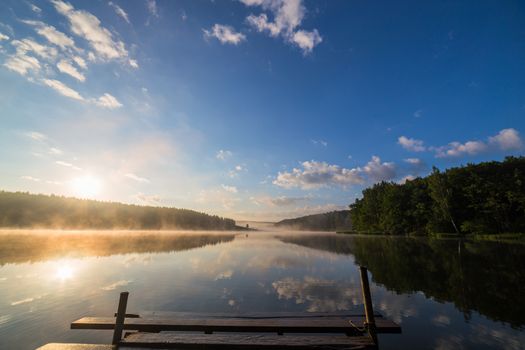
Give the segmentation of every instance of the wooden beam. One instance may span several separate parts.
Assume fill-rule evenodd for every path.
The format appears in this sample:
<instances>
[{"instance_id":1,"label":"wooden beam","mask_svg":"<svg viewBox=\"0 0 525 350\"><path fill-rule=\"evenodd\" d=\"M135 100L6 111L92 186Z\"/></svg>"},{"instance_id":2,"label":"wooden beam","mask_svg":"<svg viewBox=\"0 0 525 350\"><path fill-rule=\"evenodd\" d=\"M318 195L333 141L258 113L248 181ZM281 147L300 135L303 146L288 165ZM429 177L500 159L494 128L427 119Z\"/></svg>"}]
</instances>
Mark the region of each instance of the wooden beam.
<instances>
[{"instance_id":1,"label":"wooden beam","mask_svg":"<svg viewBox=\"0 0 525 350\"><path fill-rule=\"evenodd\" d=\"M370 336L373 340L376 345L378 343L376 324L374 316L372 301L368 277L368 272L366 267L360 265L360 273L362 290L363 300L365 310L365 314L366 318L365 325L368 330Z\"/></svg>"},{"instance_id":2,"label":"wooden beam","mask_svg":"<svg viewBox=\"0 0 525 350\"><path fill-rule=\"evenodd\" d=\"M258 332L281 333L340 333L352 335L360 335L364 332L357 329L365 326L366 321L365 317L341 317L307 318L296 317L298 318L274 318L252 319L226 318L192 319L174 319L140 318L127 319L123 326L123 330L133 330L145 332L176 331L219 332ZM103 329L110 330L115 328L115 317L85 317L71 323L71 329ZM401 333L401 327L388 319L379 318L376 321L376 330L380 333Z\"/></svg>"},{"instance_id":3,"label":"wooden beam","mask_svg":"<svg viewBox=\"0 0 525 350\"><path fill-rule=\"evenodd\" d=\"M114 350L115 346L107 344L88 344L66 343L50 343L36 349L37 350Z\"/></svg>"},{"instance_id":4,"label":"wooden beam","mask_svg":"<svg viewBox=\"0 0 525 350\"><path fill-rule=\"evenodd\" d=\"M120 295L117 314L115 324L113 337L112 344L117 345L120 341L122 337L122 333L124 328L124 322L126 314L127 303L129 292L121 292Z\"/></svg>"},{"instance_id":5,"label":"wooden beam","mask_svg":"<svg viewBox=\"0 0 525 350\"><path fill-rule=\"evenodd\" d=\"M119 346L121 348L156 348L169 349L173 348L180 349L225 349L240 350L263 349L267 350L288 349L300 350L323 349L371 349L375 348L374 344L370 338L366 336L353 337L328 335L321 336L317 335L285 335L281 336L277 335L235 334L212 334L214 335L169 333L134 333L129 335L122 340Z\"/></svg>"}]
</instances>

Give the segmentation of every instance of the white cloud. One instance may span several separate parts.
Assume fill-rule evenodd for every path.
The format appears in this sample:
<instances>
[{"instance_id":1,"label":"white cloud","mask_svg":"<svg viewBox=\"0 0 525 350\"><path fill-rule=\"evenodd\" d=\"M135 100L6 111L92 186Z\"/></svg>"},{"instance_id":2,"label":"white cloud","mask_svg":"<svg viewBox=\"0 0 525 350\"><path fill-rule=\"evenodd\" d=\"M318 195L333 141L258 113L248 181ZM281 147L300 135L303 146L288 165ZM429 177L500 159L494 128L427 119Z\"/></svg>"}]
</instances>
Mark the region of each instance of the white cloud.
<instances>
[{"instance_id":1,"label":"white cloud","mask_svg":"<svg viewBox=\"0 0 525 350\"><path fill-rule=\"evenodd\" d=\"M20 74L25 76L29 71L38 71L42 68L39 62L35 57L28 56L24 53L17 53L17 54L10 56L3 65L10 70L14 71Z\"/></svg>"},{"instance_id":2,"label":"white cloud","mask_svg":"<svg viewBox=\"0 0 525 350\"><path fill-rule=\"evenodd\" d=\"M129 178L138 182L145 183L150 183L150 180L146 178L141 177L133 173L126 173L124 176Z\"/></svg>"},{"instance_id":3,"label":"white cloud","mask_svg":"<svg viewBox=\"0 0 525 350\"><path fill-rule=\"evenodd\" d=\"M65 167L71 168L75 170L82 170L81 168L74 165L70 163L62 161L55 161L55 164Z\"/></svg>"},{"instance_id":4,"label":"white cloud","mask_svg":"<svg viewBox=\"0 0 525 350\"><path fill-rule=\"evenodd\" d=\"M49 154L55 155L59 155L63 154L63 151L55 147L51 147L49 150Z\"/></svg>"},{"instance_id":5,"label":"white cloud","mask_svg":"<svg viewBox=\"0 0 525 350\"><path fill-rule=\"evenodd\" d=\"M323 140L313 140L312 138L311 142L315 145L320 145L324 147L327 147L328 144L329 143Z\"/></svg>"},{"instance_id":6,"label":"white cloud","mask_svg":"<svg viewBox=\"0 0 525 350\"><path fill-rule=\"evenodd\" d=\"M374 156L365 166L349 169L343 168L337 165L331 165L325 162L307 161L302 163L302 169L295 168L290 172L279 172L273 184L285 188L317 189L323 187L340 186L344 187L350 185L363 184L367 178L374 182L391 180L396 177L396 165L392 162L381 162L380 157Z\"/></svg>"},{"instance_id":7,"label":"white cloud","mask_svg":"<svg viewBox=\"0 0 525 350\"><path fill-rule=\"evenodd\" d=\"M93 102L97 105L101 107L110 109L114 109L122 107L122 104L113 96L108 93L104 93L104 95L100 97L96 100Z\"/></svg>"},{"instance_id":8,"label":"white cloud","mask_svg":"<svg viewBox=\"0 0 525 350\"><path fill-rule=\"evenodd\" d=\"M398 181L399 184L405 184L407 181L411 181L415 179L416 177L413 175L407 175L405 176Z\"/></svg>"},{"instance_id":9,"label":"white cloud","mask_svg":"<svg viewBox=\"0 0 525 350\"><path fill-rule=\"evenodd\" d=\"M497 135L489 137L486 142L478 140L469 141L462 143L456 141L452 142L445 146L431 148L435 153L437 158L456 157L467 155L475 155L490 151L508 151L519 150L523 148L523 142L517 130L511 128L507 129L502 129Z\"/></svg>"},{"instance_id":10,"label":"white cloud","mask_svg":"<svg viewBox=\"0 0 525 350\"><path fill-rule=\"evenodd\" d=\"M230 186L222 184L221 187L227 192L234 193L238 193L238 189L234 186Z\"/></svg>"},{"instance_id":11,"label":"white cloud","mask_svg":"<svg viewBox=\"0 0 525 350\"><path fill-rule=\"evenodd\" d=\"M322 38L318 32L316 28L312 31L299 30L294 33L291 39L297 46L302 49L305 55L311 53L313 50L313 48L322 42Z\"/></svg>"},{"instance_id":12,"label":"white cloud","mask_svg":"<svg viewBox=\"0 0 525 350\"><path fill-rule=\"evenodd\" d=\"M29 131L31 132L27 132L25 135L32 139L36 141L44 141L48 140L48 137L45 135L41 133L33 131Z\"/></svg>"},{"instance_id":13,"label":"white cloud","mask_svg":"<svg viewBox=\"0 0 525 350\"><path fill-rule=\"evenodd\" d=\"M87 67L87 65L85 61L82 57L78 56L74 56L73 59L78 66L84 69L88 68Z\"/></svg>"},{"instance_id":14,"label":"white cloud","mask_svg":"<svg viewBox=\"0 0 525 350\"><path fill-rule=\"evenodd\" d=\"M0 41L5 40L9 40L9 36L6 35L2 33L0 33Z\"/></svg>"},{"instance_id":15,"label":"white cloud","mask_svg":"<svg viewBox=\"0 0 525 350\"><path fill-rule=\"evenodd\" d=\"M240 173L244 171L245 173L247 170L247 169L241 165L236 165L233 169L228 172L228 176L231 178L233 178L237 177Z\"/></svg>"},{"instance_id":16,"label":"white cloud","mask_svg":"<svg viewBox=\"0 0 525 350\"><path fill-rule=\"evenodd\" d=\"M61 60L57 65L58 70L63 73L67 74L80 81L83 82L85 81L85 76L81 73L69 62L65 60Z\"/></svg>"},{"instance_id":17,"label":"white cloud","mask_svg":"<svg viewBox=\"0 0 525 350\"><path fill-rule=\"evenodd\" d=\"M29 38L26 38L21 40L12 40L11 44L16 47L17 54L25 54L28 52L33 52L37 55L45 59L49 59L54 58L57 54L57 50L53 47L42 45Z\"/></svg>"},{"instance_id":18,"label":"white cloud","mask_svg":"<svg viewBox=\"0 0 525 350\"><path fill-rule=\"evenodd\" d=\"M46 39L51 43L58 46L64 50L68 48L76 49L74 50L78 51L79 49L75 47L75 43L73 39L65 34L57 30L54 26L48 25L40 21L25 20L24 23L31 25L37 28L36 31L39 35L43 36Z\"/></svg>"},{"instance_id":19,"label":"white cloud","mask_svg":"<svg viewBox=\"0 0 525 350\"><path fill-rule=\"evenodd\" d=\"M422 117L423 114L423 110L418 110L414 112L413 115L415 118L419 118Z\"/></svg>"},{"instance_id":20,"label":"white cloud","mask_svg":"<svg viewBox=\"0 0 525 350\"><path fill-rule=\"evenodd\" d=\"M222 150L222 149L218 151L216 155L216 158L222 160L226 160L226 159L231 157L232 156L232 152L227 150Z\"/></svg>"},{"instance_id":21,"label":"white cloud","mask_svg":"<svg viewBox=\"0 0 525 350\"><path fill-rule=\"evenodd\" d=\"M302 162L303 169L294 168L291 172L279 172L273 184L281 187L288 188L298 187L304 189L313 189L331 186L343 186L355 184L362 184L364 180L359 169L350 169L342 168L336 165L331 165L325 162L309 161Z\"/></svg>"},{"instance_id":22,"label":"white cloud","mask_svg":"<svg viewBox=\"0 0 525 350\"><path fill-rule=\"evenodd\" d=\"M404 162L414 165L418 165L422 164L422 160L417 158L408 158L403 160L406 161Z\"/></svg>"},{"instance_id":23,"label":"white cloud","mask_svg":"<svg viewBox=\"0 0 525 350\"><path fill-rule=\"evenodd\" d=\"M257 205L264 205L270 207L277 207L290 206L295 205L299 203L311 200L312 198L311 196L297 197L277 196L279 197L268 197L254 197L250 198L253 203Z\"/></svg>"},{"instance_id":24,"label":"white cloud","mask_svg":"<svg viewBox=\"0 0 525 350\"><path fill-rule=\"evenodd\" d=\"M41 179L30 176L21 176L21 180L22 179L35 182L41 182Z\"/></svg>"},{"instance_id":25,"label":"white cloud","mask_svg":"<svg viewBox=\"0 0 525 350\"><path fill-rule=\"evenodd\" d=\"M44 84L52 88L64 96L74 99L78 100L83 101L84 99L77 91L69 87L63 83L57 80L51 79L43 79Z\"/></svg>"},{"instance_id":26,"label":"white cloud","mask_svg":"<svg viewBox=\"0 0 525 350\"><path fill-rule=\"evenodd\" d=\"M148 11L151 15L155 17L159 17L158 8L155 0L146 0L146 4Z\"/></svg>"},{"instance_id":27,"label":"white cloud","mask_svg":"<svg viewBox=\"0 0 525 350\"><path fill-rule=\"evenodd\" d=\"M380 158L374 155L371 160L360 170L364 173L368 175L368 177L375 181L383 181L392 180L396 175L396 170L394 162L384 162L382 163Z\"/></svg>"},{"instance_id":28,"label":"white cloud","mask_svg":"<svg viewBox=\"0 0 525 350\"><path fill-rule=\"evenodd\" d=\"M501 130L498 134L489 138L489 144L493 145L504 151L511 150L519 150L523 148L523 143L517 130L510 128Z\"/></svg>"},{"instance_id":29,"label":"white cloud","mask_svg":"<svg viewBox=\"0 0 525 350\"><path fill-rule=\"evenodd\" d=\"M484 152L488 150L487 146L484 142L480 141L468 141L463 144L459 142L452 142L445 146L440 147L436 149L436 157L440 158L449 157L456 157L464 155L476 155Z\"/></svg>"},{"instance_id":30,"label":"white cloud","mask_svg":"<svg viewBox=\"0 0 525 350\"><path fill-rule=\"evenodd\" d=\"M247 6L260 6L264 10L272 12L275 21L271 21L266 13L262 13L257 16L253 14L249 15L246 19L247 23L260 32L266 32L272 37L282 36L285 41L297 46L306 54L311 53L314 47L323 41L317 29L310 31L297 28L300 26L305 15L306 10L301 0L239 0Z\"/></svg>"},{"instance_id":31,"label":"white cloud","mask_svg":"<svg viewBox=\"0 0 525 350\"><path fill-rule=\"evenodd\" d=\"M406 136L400 136L398 139L398 144L399 144L404 148L410 151L417 152L422 152L426 150L426 148L422 140L420 140L404 137Z\"/></svg>"},{"instance_id":32,"label":"white cloud","mask_svg":"<svg viewBox=\"0 0 525 350\"><path fill-rule=\"evenodd\" d=\"M110 6L115 10L116 14L122 18L129 24L130 24L130 19L129 21L128 15L121 7L111 1L107 4Z\"/></svg>"},{"instance_id":33,"label":"white cloud","mask_svg":"<svg viewBox=\"0 0 525 350\"><path fill-rule=\"evenodd\" d=\"M42 10L37 6L33 4L30 4L30 6L33 12L38 13L38 14L42 12Z\"/></svg>"},{"instance_id":34,"label":"white cloud","mask_svg":"<svg viewBox=\"0 0 525 350\"><path fill-rule=\"evenodd\" d=\"M138 62L137 61L133 59L129 59L129 61L128 61L130 66L136 69L139 68Z\"/></svg>"},{"instance_id":35,"label":"white cloud","mask_svg":"<svg viewBox=\"0 0 525 350\"><path fill-rule=\"evenodd\" d=\"M209 30L203 30L205 38L209 38L214 37L219 40L223 44L230 44L237 45L246 40L245 35L239 32L235 32L234 28L230 26L218 24L216 24Z\"/></svg>"},{"instance_id":36,"label":"white cloud","mask_svg":"<svg viewBox=\"0 0 525 350\"><path fill-rule=\"evenodd\" d=\"M111 32L107 29L101 26L100 20L92 14L83 10L75 10L71 4L60 0L51 0L54 5L56 10L67 18L70 24L71 31L78 36L87 40L92 48L98 53L99 57L107 59L114 59L127 57L128 53L123 42L119 40L115 40Z\"/></svg>"}]
</instances>

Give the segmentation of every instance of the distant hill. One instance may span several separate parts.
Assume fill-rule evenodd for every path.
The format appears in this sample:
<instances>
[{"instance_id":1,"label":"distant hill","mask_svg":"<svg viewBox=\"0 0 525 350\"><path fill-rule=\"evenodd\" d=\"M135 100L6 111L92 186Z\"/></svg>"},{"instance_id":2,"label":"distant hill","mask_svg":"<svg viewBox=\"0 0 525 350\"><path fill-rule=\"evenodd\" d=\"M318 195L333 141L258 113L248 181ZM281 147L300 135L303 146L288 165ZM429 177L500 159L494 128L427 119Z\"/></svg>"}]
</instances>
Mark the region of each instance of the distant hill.
<instances>
[{"instance_id":1,"label":"distant hill","mask_svg":"<svg viewBox=\"0 0 525 350\"><path fill-rule=\"evenodd\" d=\"M233 230L238 228L234 220L206 214L191 210L172 208L131 205L120 203L94 201L51 195L40 195L18 192L10 192L0 191L0 227L7 228L41 228L64 229L135 229L148 230L171 229L206 230Z\"/></svg>"},{"instance_id":2,"label":"distant hill","mask_svg":"<svg viewBox=\"0 0 525 350\"><path fill-rule=\"evenodd\" d=\"M350 210L344 210L342 211L334 211L326 213L306 216L290 219L285 219L274 224L274 226L284 228L289 228L297 230L314 231L325 231L348 230L352 229L350 214Z\"/></svg>"}]
</instances>

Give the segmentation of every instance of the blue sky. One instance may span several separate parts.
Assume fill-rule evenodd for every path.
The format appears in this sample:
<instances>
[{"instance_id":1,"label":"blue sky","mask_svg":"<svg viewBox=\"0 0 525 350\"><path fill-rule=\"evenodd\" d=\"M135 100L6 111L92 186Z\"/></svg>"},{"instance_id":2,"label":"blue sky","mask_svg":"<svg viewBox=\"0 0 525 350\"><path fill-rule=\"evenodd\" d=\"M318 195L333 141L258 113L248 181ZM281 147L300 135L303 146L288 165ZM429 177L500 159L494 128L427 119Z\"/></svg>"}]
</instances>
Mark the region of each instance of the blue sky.
<instances>
[{"instance_id":1,"label":"blue sky","mask_svg":"<svg viewBox=\"0 0 525 350\"><path fill-rule=\"evenodd\" d=\"M0 6L0 188L141 204L189 208L239 219L272 220L346 208L365 187L382 180L401 182L428 173L433 165L443 168L523 154L525 125L525 4L520 1L321 1L280 0L202 1L29 1L4 0Z\"/></svg>"}]
</instances>

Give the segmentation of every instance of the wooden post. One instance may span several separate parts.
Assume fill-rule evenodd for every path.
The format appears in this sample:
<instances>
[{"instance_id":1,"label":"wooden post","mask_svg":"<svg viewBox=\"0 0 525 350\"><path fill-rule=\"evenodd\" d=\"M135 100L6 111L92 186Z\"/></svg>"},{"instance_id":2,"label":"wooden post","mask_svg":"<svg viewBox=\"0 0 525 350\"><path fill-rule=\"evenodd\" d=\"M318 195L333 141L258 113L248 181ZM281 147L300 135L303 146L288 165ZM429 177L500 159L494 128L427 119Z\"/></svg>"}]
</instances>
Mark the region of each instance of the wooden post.
<instances>
[{"instance_id":1,"label":"wooden post","mask_svg":"<svg viewBox=\"0 0 525 350\"><path fill-rule=\"evenodd\" d=\"M116 318L114 331L112 345L118 345L122 337L124 322L126 314L127 303L128 299L129 292L121 292L118 307Z\"/></svg>"},{"instance_id":2,"label":"wooden post","mask_svg":"<svg viewBox=\"0 0 525 350\"><path fill-rule=\"evenodd\" d=\"M367 268L363 266L360 266L360 272L363 300L365 311L365 318L366 316L365 326L367 327L369 334L377 345L377 336L375 326L375 321L373 308L368 277Z\"/></svg>"}]
</instances>

